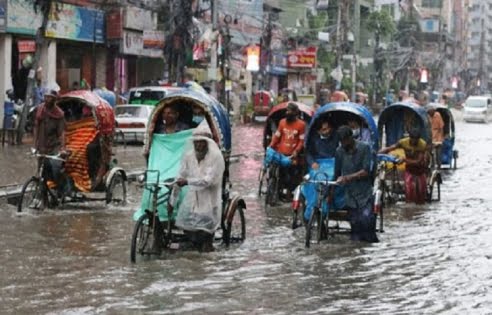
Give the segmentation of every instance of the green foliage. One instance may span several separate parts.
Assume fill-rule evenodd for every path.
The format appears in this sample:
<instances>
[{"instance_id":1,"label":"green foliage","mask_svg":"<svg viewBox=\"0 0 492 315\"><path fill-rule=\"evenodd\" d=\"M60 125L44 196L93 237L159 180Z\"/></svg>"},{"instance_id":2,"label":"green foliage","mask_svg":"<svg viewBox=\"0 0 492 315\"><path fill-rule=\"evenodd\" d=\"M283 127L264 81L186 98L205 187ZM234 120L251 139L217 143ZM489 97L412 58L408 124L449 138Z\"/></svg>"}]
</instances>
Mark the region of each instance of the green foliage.
<instances>
[{"instance_id":1,"label":"green foliage","mask_svg":"<svg viewBox=\"0 0 492 315\"><path fill-rule=\"evenodd\" d=\"M392 18L388 12L384 10L379 11L374 11L369 14L367 21L367 27L369 31L374 32L379 32L380 35L384 37L393 35L397 30L394 22Z\"/></svg>"}]
</instances>

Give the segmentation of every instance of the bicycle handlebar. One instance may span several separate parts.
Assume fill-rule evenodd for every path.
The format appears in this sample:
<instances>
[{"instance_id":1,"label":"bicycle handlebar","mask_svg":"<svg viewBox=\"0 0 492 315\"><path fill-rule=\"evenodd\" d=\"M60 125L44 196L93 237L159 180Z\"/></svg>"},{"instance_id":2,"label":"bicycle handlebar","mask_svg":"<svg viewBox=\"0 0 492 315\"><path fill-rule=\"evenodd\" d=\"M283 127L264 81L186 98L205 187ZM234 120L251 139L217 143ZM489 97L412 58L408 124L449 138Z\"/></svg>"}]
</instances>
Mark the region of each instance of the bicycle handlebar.
<instances>
[{"instance_id":1,"label":"bicycle handlebar","mask_svg":"<svg viewBox=\"0 0 492 315\"><path fill-rule=\"evenodd\" d=\"M36 153L33 155L37 158L45 158L49 159L63 161L61 162L66 162L66 159L63 158L59 155L54 155L42 154Z\"/></svg>"}]
</instances>

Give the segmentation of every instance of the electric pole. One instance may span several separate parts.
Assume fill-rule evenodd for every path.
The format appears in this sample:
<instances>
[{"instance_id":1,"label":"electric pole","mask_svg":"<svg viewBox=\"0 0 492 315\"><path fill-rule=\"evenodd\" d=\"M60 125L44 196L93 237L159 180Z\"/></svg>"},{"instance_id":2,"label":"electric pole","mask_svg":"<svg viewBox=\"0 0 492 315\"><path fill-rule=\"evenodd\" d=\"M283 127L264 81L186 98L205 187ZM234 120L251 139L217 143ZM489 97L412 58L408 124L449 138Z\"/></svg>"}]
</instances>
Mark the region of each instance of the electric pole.
<instances>
[{"instance_id":1,"label":"electric pole","mask_svg":"<svg viewBox=\"0 0 492 315\"><path fill-rule=\"evenodd\" d=\"M215 42L213 42L211 46L211 50L210 65L208 71L208 78L211 82L211 94L215 97L217 97L217 89L216 85L217 75L217 51L218 37L217 35ZM217 0L211 0L212 20L212 30L215 36L217 29L217 18L218 20Z\"/></svg>"}]
</instances>

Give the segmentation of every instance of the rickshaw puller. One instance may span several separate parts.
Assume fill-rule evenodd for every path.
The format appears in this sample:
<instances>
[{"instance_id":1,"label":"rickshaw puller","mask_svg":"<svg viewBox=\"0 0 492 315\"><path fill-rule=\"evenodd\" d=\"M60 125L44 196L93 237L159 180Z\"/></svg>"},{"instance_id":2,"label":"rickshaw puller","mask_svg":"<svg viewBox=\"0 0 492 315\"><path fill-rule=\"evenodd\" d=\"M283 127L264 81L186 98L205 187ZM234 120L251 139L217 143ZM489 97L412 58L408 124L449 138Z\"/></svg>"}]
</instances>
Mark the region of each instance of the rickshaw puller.
<instances>
[{"instance_id":1,"label":"rickshaw puller","mask_svg":"<svg viewBox=\"0 0 492 315\"><path fill-rule=\"evenodd\" d=\"M56 105L58 94L55 90L49 90L44 95L44 103L37 108L33 133L34 143L34 147L37 153L49 155L54 155L65 152L65 119L63 110ZM43 171L43 177L48 180L52 180L57 184L62 184L64 177L62 173L62 164L60 161L48 160ZM38 162L38 167L41 167L41 161Z\"/></svg>"},{"instance_id":2,"label":"rickshaw puller","mask_svg":"<svg viewBox=\"0 0 492 315\"><path fill-rule=\"evenodd\" d=\"M286 156L290 157L293 162L289 169L281 171L281 180L283 184L287 186L287 198L290 199L292 192L299 183L300 179L299 172L299 155L302 151L304 146L305 122L298 118L299 112L298 106L294 103L287 104L286 117L280 120L278 127L269 146L276 151Z\"/></svg>"},{"instance_id":3,"label":"rickshaw puller","mask_svg":"<svg viewBox=\"0 0 492 315\"><path fill-rule=\"evenodd\" d=\"M372 209L373 201L373 183L370 177L371 159L372 155L370 146L366 143L354 140L350 127L346 126L341 126L338 130L341 145L337 150L335 160L335 178L337 178L337 183L344 185L345 195L345 205L349 210L351 230L351 239L356 241L377 242L379 241L376 235L376 217Z\"/></svg>"},{"instance_id":4,"label":"rickshaw puller","mask_svg":"<svg viewBox=\"0 0 492 315\"><path fill-rule=\"evenodd\" d=\"M225 165L223 157L219 147L212 139L212 134L207 122L203 121L193 132L192 138L193 146L183 157L176 182L177 186L181 187L187 185L190 187L183 201L178 207L178 212L176 220L176 226L184 230L186 234L190 236L191 240L200 251L207 252L214 250L213 245L214 233L220 223L220 218L222 206L222 182Z\"/></svg>"},{"instance_id":5,"label":"rickshaw puller","mask_svg":"<svg viewBox=\"0 0 492 315\"><path fill-rule=\"evenodd\" d=\"M405 164L405 170L404 177L406 202L414 202L418 204L422 204L426 202L427 184L427 180L426 175L428 162L426 158L427 147L427 143L421 138L419 128L412 128L409 132L409 137L403 138L394 145L381 149L379 153L387 153L399 148L403 149L405 153L405 157L403 161Z\"/></svg>"}]
</instances>

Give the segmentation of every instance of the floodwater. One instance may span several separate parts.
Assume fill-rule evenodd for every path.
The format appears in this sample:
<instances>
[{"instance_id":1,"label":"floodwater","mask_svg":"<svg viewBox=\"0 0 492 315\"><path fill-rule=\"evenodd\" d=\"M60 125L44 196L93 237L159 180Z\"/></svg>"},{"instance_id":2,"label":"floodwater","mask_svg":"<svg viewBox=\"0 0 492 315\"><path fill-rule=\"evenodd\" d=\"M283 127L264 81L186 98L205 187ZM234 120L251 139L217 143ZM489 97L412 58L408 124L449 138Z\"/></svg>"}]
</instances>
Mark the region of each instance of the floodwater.
<instances>
[{"instance_id":1,"label":"floodwater","mask_svg":"<svg viewBox=\"0 0 492 315\"><path fill-rule=\"evenodd\" d=\"M235 128L235 153L250 153L232 168L233 190L246 199L247 241L228 250L218 246L217 251L207 254L184 252L131 264L129 258L133 208L137 207L141 191L131 186L130 204L124 208L106 208L100 203L90 203L37 213L30 212L17 215L13 206L1 203L0 314L35 314L492 314L492 194L490 189L492 165L492 125L457 122L458 171L445 171L441 202L420 206L398 204L386 212L386 227L377 244L360 244L349 241L346 235L338 236L306 250L303 243L304 229L291 230L289 226L290 215L286 207L265 210L256 194L260 162L261 126L240 126Z\"/></svg>"}]
</instances>

